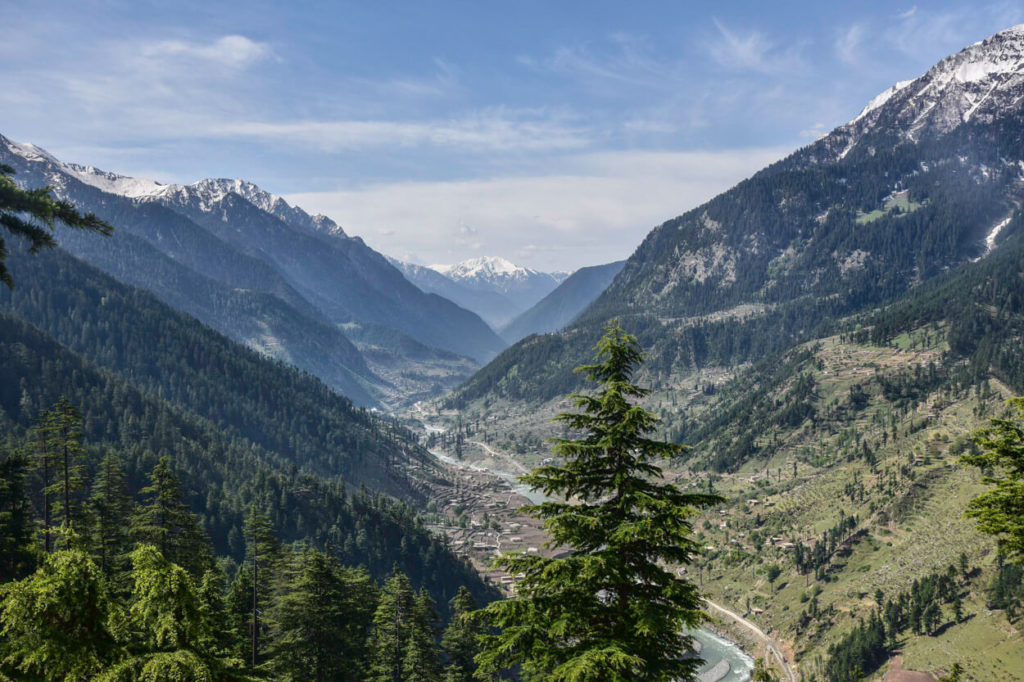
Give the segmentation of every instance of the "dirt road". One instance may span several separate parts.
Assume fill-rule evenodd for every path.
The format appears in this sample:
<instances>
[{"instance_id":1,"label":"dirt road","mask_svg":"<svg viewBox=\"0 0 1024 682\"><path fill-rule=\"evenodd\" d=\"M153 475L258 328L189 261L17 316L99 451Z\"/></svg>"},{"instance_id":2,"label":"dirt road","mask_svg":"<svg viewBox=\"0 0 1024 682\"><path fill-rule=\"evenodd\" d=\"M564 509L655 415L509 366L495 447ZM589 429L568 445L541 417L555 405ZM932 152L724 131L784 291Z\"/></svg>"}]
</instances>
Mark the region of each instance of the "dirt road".
<instances>
[{"instance_id":1,"label":"dirt road","mask_svg":"<svg viewBox=\"0 0 1024 682\"><path fill-rule=\"evenodd\" d=\"M790 668L777 643L756 625L738 614L709 600L705 599L705 603L714 610L728 617L749 630L761 641L777 660L781 666L787 682L797 682L797 677Z\"/></svg>"}]
</instances>

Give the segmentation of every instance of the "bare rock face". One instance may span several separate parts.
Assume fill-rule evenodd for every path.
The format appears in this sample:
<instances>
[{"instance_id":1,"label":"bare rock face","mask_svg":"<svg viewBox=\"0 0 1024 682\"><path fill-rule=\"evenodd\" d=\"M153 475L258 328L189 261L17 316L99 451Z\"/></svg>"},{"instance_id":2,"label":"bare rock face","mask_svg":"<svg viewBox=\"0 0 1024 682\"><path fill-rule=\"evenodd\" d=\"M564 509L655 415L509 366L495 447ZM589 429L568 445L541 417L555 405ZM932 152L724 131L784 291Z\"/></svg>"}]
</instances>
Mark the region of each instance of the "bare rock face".
<instances>
[{"instance_id":1,"label":"bare rock face","mask_svg":"<svg viewBox=\"0 0 1024 682\"><path fill-rule=\"evenodd\" d=\"M871 100L857 117L828 136L825 142L830 153L821 161L842 159L870 132L881 129L897 132L902 138L916 141L927 133L939 134L947 133L968 122L991 123L1004 115L1022 111L1021 99L1024 94L1024 25L1018 25L1000 32L942 60L919 78L897 83Z\"/></svg>"}]
</instances>

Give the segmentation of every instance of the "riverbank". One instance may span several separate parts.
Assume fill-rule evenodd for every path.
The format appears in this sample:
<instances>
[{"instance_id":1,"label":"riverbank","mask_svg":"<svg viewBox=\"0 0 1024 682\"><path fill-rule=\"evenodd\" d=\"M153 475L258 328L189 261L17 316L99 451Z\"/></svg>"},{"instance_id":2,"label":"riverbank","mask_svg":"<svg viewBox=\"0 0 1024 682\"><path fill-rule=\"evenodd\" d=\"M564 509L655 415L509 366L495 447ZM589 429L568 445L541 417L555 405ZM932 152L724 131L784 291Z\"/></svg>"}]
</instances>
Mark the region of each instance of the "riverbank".
<instances>
[{"instance_id":1,"label":"riverbank","mask_svg":"<svg viewBox=\"0 0 1024 682\"><path fill-rule=\"evenodd\" d=\"M548 553L543 547L544 536L538 521L520 514L517 509L528 501L535 504L544 501L544 496L519 484L516 479L517 475L490 466L506 460L501 453L486 447L487 460L459 460L438 449L430 449L431 454L451 472L458 491L453 497L442 499L454 492L437 490L433 498L439 510L451 519L455 512L468 518L464 525L450 523L436 525L433 530L448 535L457 551L465 556L509 594L514 594L514 582L511 577L494 571L490 563L501 551L522 551ZM698 673L699 682L749 682L753 667L753 658L735 641L709 629L701 629L691 633L705 662ZM444 429L430 424L428 430L439 432Z\"/></svg>"}]
</instances>

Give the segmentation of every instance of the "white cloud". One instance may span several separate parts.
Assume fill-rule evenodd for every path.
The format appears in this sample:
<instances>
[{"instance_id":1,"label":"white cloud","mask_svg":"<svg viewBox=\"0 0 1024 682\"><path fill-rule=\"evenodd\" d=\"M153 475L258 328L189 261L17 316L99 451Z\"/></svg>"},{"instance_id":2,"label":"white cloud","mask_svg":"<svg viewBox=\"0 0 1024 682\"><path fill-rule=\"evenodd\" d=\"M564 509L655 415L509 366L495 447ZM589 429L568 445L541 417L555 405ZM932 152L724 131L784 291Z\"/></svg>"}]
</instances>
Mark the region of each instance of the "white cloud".
<instances>
[{"instance_id":1,"label":"white cloud","mask_svg":"<svg viewBox=\"0 0 1024 682\"><path fill-rule=\"evenodd\" d=\"M864 25L858 23L851 26L841 34L836 42L835 48L838 56L841 61L849 65L857 65L861 60L861 47L866 35L866 30Z\"/></svg>"},{"instance_id":2,"label":"white cloud","mask_svg":"<svg viewBox=\"0 0 1024 682\"><path fill-rule=\"evenodd\" d=\"M571 126L558 118L530 118L510 112L496 111L451 120L429 121L345 120L333 121L316 120L271 122L241 121L218 123L198 133L212 137L233 138L255 138L267 142L290 142L329 152L376 147L411 147L425 145L483 151L531 152L580 149L588 146L590 141L585 129Z\"/></svg>"},{"instance_id":3,"label":"white cloud","mask_svg":"<svg viewBox=\"0 0 1024 682\"><path fill-rule=\"evenodd\" d=\"M811 127L800 131L799 136L805 139L817 140L830 132L829 128L824 123L818 122Z\"/></svg>"},{"instance_id":4,"label":"white cloud","mask_svg":"<svg viewBox=\"0 0 1024 682\"><path fill-rule=\"evenodd\" d=\"M188 60L207 62L230 68L243 68L273 54L268 45L254 41L242 35L227 35L207 43L170 40L142 44L138 52L144 57L152 59L182 58Z\"/></svg>"},{"instance_id":5,"label":"white cloud","mask_svg":"<svg viewBox=\"0 0 1024 682\"><path fill-rule=\"evenodd\" d=\"M526 265L548 270L568 269L626 258L654 226L699 204L787 153L789 149L745 149L716 152L609 152L578 155L566 161L553 173L446 182L405 182L380 184L331 192L293 194L286 198L309 211L328 214L346 229L385 254L414 254L416 262L445 263L481 255L518 255ZM542 243L543 249L529 248Z\"/></svg>"},{"instance_id":6,"label":"white cloud","mask_svg":"<svg viewBox=\"0 0 1024 682\"><path fill-rule=\"evenodd\" d=\"M768 39L761 31L753 30L743 36L724 25L721 21L714 18L713 22L718 34L709 43L708 47L711 57L726 69L737 71L750 71L764 73L790 72L803 69L803 64L799 54L800 44L790 42L784 49Z\"/></svg>"}]
</instances>

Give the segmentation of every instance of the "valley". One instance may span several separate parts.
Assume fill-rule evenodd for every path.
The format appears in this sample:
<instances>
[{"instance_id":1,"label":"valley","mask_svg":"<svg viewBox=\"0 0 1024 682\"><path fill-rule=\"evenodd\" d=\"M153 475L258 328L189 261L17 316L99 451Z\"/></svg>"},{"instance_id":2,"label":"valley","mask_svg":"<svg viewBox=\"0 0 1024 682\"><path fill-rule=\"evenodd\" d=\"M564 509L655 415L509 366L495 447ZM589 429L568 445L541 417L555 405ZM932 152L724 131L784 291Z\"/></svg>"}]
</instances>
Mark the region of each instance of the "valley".
<instances>
[{"instance_id":1,"label":"valley","mask_svg":"<svg viewBox=\"0 0 1024 682\"><path fill-rule=\"evenodd\" d=\"M472 22L466 7L443 47L432 18L324 10L301 40L276 31L269 5L237 30L206 44L179 25L176 35L113 48L122 73L94 81L40 78L57 90L110 90L110 101L175 93L177 102L115 139L92 140L106 96L46 111L75 110L83 125L42 128L47 149L0 135L0 678L33 682L985 682L1024 679L1024 23L913 58L895 32L869 31L854 13L811 32L790 16L781 25L814 38L770 41L726 9L670 43L624 32L621 19L592 29L609 8L558 21L544 57L516 20ZM887 40L904 79L843 114L847 91L870 81L859 51ZM912 34L933 8L917 7L882 19ZM378 31L408 20L410 29L382 61ZM482 25L510 34L448 59ZM430 46L406 72L360 74ZM194 91L213 88L216 106L184 117ZM992 9L944 15L938 26L963 25ZM10 112L48 99L33 85ZM474 78L496 88L490 101L474 101ZM128 175L69 160L123 163Z\"/></svg>"}]
</instances>

